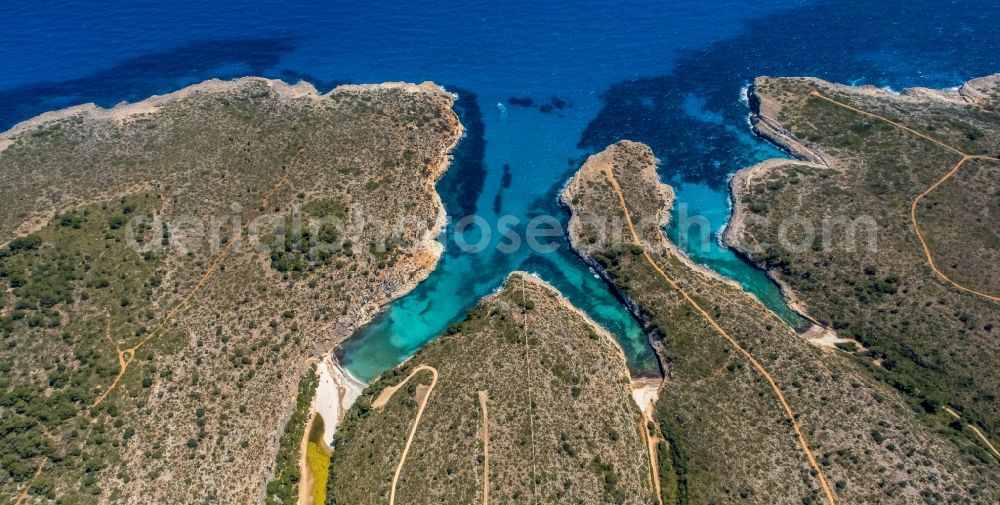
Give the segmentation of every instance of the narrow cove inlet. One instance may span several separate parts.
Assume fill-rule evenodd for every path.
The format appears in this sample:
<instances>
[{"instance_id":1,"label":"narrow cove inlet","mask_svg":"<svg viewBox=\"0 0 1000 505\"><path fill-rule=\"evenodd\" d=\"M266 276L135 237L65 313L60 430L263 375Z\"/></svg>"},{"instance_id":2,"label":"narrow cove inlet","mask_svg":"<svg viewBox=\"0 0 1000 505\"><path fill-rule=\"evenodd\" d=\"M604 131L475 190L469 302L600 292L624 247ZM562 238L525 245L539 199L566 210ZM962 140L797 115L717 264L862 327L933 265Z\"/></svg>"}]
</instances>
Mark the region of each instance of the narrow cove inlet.
<instances>
[{"instance_id":1,"label":"narrow cove inlet","mask_svg":"<svg viewBox=\"0 0 1000 505\"><path fill-rule=\"evenodd\" d=\"M908 0L408 1L356 2L137 0L108 8L87 1L10 2L0 19L0 428L0 505L195 503L342 505L801 503L805 504L1000 503L1000 367L1000 231L996 226L1000 189L1000 2Z\"/></svg>"},{"instance_id":2,"label":"narrow cove inlet","mask_svg":"<svg viewBox=\"0 0 1000 505\"><path fill-rule=\"evenodd\" d=\"M642 327L608 285L572 251L563 233L570 215L558 205L555 195L565 182L563 170L544 167L561 163L573 170L585 160L588 151L578 147L580 127L587 114L579 104L560 117L502 102L493 107L467 96L456 101L462 122L483 122L470 128L456 150L454 162L437 185L450 219L442 240L446 246L436 270L412 291L389 304L380 315L333 351L339 363L355 378L366 383L405 360L432 339L443 333L483 296L498 289L510 271L521 270L534 273L559 289L566 297L614 335L625 352L633 377L659 377L660 369ZM778 287L762 272L722 244L719 237L731 213L727 185L708 182L687 182L676 178L671 181L677 196L669 227L664 231L692 260L741 285L793 327L801 327L806 322L787 306ZM554 232L541 241L544 248L530 247L523 243L530 222L539 216L550 217ZM742 141L754 145L752 162L783 155L779 150L754 138L748 127L738 132ZM504 248L510 242L503 232L520 236L522 247ZM469 187L482 187L477 199L470 203ZM472 214L483 219L472 226L461 218ZM467 246L481 241L488 246L469 251ZM510 167L519 165L541 169L515 170ZM593 103L590 114L597 115L599 103ZM468 156L479 148L482 158ZM660 166L662 171L670 174L670 167ZM733 170L741 168L737 161L732 164ZM738 94L732 100L739 106Z\"/></svg>"}]
</instances>

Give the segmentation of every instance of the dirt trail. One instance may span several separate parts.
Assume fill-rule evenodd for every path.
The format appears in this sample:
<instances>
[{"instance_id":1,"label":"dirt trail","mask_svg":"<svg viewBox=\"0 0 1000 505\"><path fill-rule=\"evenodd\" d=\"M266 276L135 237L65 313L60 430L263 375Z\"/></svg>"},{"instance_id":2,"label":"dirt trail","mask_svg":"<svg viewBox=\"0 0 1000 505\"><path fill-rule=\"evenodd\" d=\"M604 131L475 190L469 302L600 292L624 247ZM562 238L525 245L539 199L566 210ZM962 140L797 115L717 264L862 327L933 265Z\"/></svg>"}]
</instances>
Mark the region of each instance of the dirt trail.
<instances>
[{"instance_id":1,"label":"dirt trail","mask_svg":"<svg viewBox=\"0 0 1000 505\"><path fill-rule=\"evenodd\" d=\"M18 496L13 505L20 505L28 498L28 494L31 487L40 475L42 474L46 460L44 459L39 465L36 471L32 477L27 483L24 488Z\"/></svg>"},{"instance_id":2,"label":"dirt trail","mask_svg":"<svg viewBox=\"0 0 1000 505\"><path fill-rule=\"evenodd\" d=\"M649 477L651 486L655 492L658 505L663 505L660 475L659 470L658 443L664 439L658 425L653 419L653 415L658 394L664 382L663 378L653 379L645 378L632 381L630 387L632 397L640 411L640 430L650 463ZM654 426L656 434L650 433L649 429L650 425ZM626 367L626 377L629 373Z\"/></svg>"},{"instance_id":3,"label":"dirt trail","mask_svg":"<svg viewBox=\"0 0 1000 505\"><path fill-rule=\"evenodd\" d=\"M238 241L232 239L217 255L189 293L169 310L157 327L132 348L122 349L110 334L110 318L106 319L105 330L105 337L115 348L119 363L120 370L112 382L95 400L86 410L91 411L102 403L110 393L114 391L120 382L139 349L149 341L163 332L170 320L185 307L216 272L220 264L229 254ZM254 218L246 220L241 233L245 233L256 217L266 211L271 199L275 193L283 187L289 175L289 170L295 162L305 151L305 146L301 146L292 156L286 165L282 167L282 175L261 199L261 209ZM14 505L20 505L26 498L31 485L43 471L44 465L44 460L30 481L16 501Z\"/></svg>"},{"instance_id":4,"label":"dirt trail","mask_svg":"<svg viewBox=\"0 0 1000 505\"><path fill-rule=\"evenodd\" d=\"M478 391L479 402L482 412L482 431L483 447L484 463L483 492L482 505L488 505L489 501L489 486L490 482L489 471L489 432L488 409L487 403L488 401L488 391Z\"/></svg>"},{"instance_id":5,"label":"dirt trail","mask_svg":"<svg viewBox=\"0 0 1000 505\"><path fill-rule=\"evenodd\" d=\"M312 412L306 422L302 437L299 444L300 453L299 456L299 463L300 479L298 483L297 505L314 505L313 501L312 489L314 485L314 477L308 463L308 448L309 438L314 416L319 414Z\"/></svg>"},{"instance_id":6,"label":"dirt trail","mask_svg":"<svg viewBox=\"0 0 1000 505\"><path fill-rule=\"evenodd\" d=\"M978 437L986 444L994 455L998 458L1000 458L1000 452L996 449L982 432L975 426L971 424L966 424L970 429L975 432Z\"/></svg>"},{"instance_id":7,"label":"dirt trail","mask_svg":"<svg viewBox=\"0 0 1000 505\"><path fill-rule=\"evenodd\" d=\"M876 114L860 109L854 107L824 95L817 90L810 92L810 96L817 97L857 113L883 121L924 139L953 152L961 156L966 156L965 153L943 142L911 128L905 125Z\"/></svg>"},{"instance_id":8,"label":"dirt trail","mask_svg":"<svg viewBox=\"0 0 1000 505\"><path fill-rule=\"evenodd\" d=\"M651 469L650 476L651 483L656 495L658 505L663 505L662 493L659 470L658 451L658 445L661 439L657 436L655 436L649 432L649 423L655 424L647 413L644 412L640 419L641 427L641 432L645 441Z\"/></svg>"},{"instance_id":9,"label":"dirt trail","mask_svg":"<svg viewBox=\"0 0 1000 505\"><path fill-rule=\"evenodd\" d=\"M680 293L691 306L721 335L750 362L760 375L766 379L784 409L787 418L791 424L796 435L801 448L818 478L820 486L830 505L835 505L836 501L823 472L815 458L789 404L770 373L761 365L753 355L739 344L729 333L725 331L705 309L655 262L640 239L636 231L621 188L609 165L604 165L603 170L615 193L623 210L633 243L641 248L645 259L673 289Z\"/></svg>"},{"instance_id":10,"label":"dirt trail","mask_svg":"<svg viewBox=\"0 0 1000 505\"><path fill-rule=\"evenodd\" d=\"M168 324L194 297L203 286L213 277L222 261L226 258L239 240L230 240L223 249L219 252L188 294L173 306L163 317L157 327L132 348L122 349L113 341L118 355L120 370L110 386L103 391L89 408L91 410L101 404L111 392L115 389L127 370L138 350L152 339L162 333L166 328ZM240 233L245 233L253 223L256 217L266 211L271 197L284 185L288 178L290 166L305 152L305 148L301 146L282 169L282 176L261 199L261 209L256 216L245 221Z\"/></svg>"},{"instance_id":11,"label":"dirt trail","mask_svg":"<svg viewBox=\"0 0 1000 505\"><path fill-rule=\"evenodd\" d=\"M524 341L525 353L525 370L527 389L528 402L527 411L529 426L531 449L531 480L532 498L531 503L535 504L537 499L536 486L536 478L537 474L536 461L536 456L535 433L533 419L533 411L534 405L532 384L530 351L528 323L527 311L524 311L522 322L522 337ZM521 285L521 297L522 301L526 300L524 288L524 281L522 278Z\"/></svg>"},{"instance_id":12,"label":"dirt trail","mask_svg":"<svg viewBox=\"0 0 1000 505\"><path fill-rule=\"evenodd\" d=\"M997 159L986 156L971 155L932 137L880 115L859 109L826 96L819 92L814 90L809 95L824 100L856 113L885 122L961 156L960 160L943 176L917 196L911 203L910 216L911 223L923 251L926 260L929 266L936 275L948 283L960 290L991 301L1000 302L1000 296L991 295L965 286L951 279L937 267L933 256L920 228L917 218L917 210L920 202L927 196L955 174L967 161L974 160L999 161Z\"/></svg>"},{"instance_id":13,"label":"dirt trail","mask_svg":"<svg viewBox=\"0 0 1000 505\"><path fill-rule=\"evenodd\" d=\"M985 435L975 426L971 424L966 424L982 441L999 460L1000 458L1000 452L996 449ZM946 406L942 408L949 414L957 420L961 420L961 416L949 407Z\"/></svg>"},{"instance_id":14,"label":"dirt trail","mask_svg":"<svg viewBox=\"0 0 1000 505\"><path fill-rule=\"evenodd\" d=\"M981 292L958 283L950 278L937 267L932 254L920 228L917 219L917 209L919 204L923 199L956 173L967 161L974 159L991 159L988 158L963 155L962 159L949 171L941 178L914 199L911 205L910 217L914 230L923 250L925 258L929 266L939 277L960 290L993 301L1000 301L1000 297Z\"/></svg>"},{"instance_id":15,"label":"dirt trail","mask_svg":"<svg viewBox=\"0 0 1000 505\"><path fill-rule=\"evenodd\" d=\"M402 381L397 385L385 388L372 404L372 408L380 409L385 407L395 393L418 373L426 370L432 374L432 380L429 386L422 385L418 386L416 398L417 404L417 412L401 456L392 479L389 505L395 505L395 500L398 481L400 475L428 400L438 380L438 370L428 365L419 365Z\"/></svg>"},{"instance_id":16,"label":"dirt trail","mask_svg":"<svg viewBox=\"0 0 1000 505\"><path fill-rule=\"evenodd\" d=\"M36 471L26 484L15 500L14 505L21 505L29 496L29 490L44 471L45 464L49 461L47 456L42 456ZM52 441L54 446L58 446L60 442L45 426L40 424L36 426L42 433L45 436Z\"/></svg>"}]
</instances>

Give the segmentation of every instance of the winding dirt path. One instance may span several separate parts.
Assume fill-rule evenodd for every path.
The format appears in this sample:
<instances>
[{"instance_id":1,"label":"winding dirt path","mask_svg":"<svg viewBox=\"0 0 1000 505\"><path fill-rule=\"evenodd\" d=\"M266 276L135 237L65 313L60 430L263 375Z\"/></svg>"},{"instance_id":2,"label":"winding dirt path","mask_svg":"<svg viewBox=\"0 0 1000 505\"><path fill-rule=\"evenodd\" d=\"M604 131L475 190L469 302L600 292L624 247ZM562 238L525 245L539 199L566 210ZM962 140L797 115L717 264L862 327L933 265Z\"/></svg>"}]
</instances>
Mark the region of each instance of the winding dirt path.
<instances>
[{"instance_id":1,"label":"winding dirt path","mask_svg":"<svg viewBox=\"0 0 1000 505\"><path fill-rule=\"evenodd\" d=\"M1000 296L991 295L965 286L951 279L937 267L932 253L920 228L917 218L917 210L920 202L927 196L959 171L959 170L967 161L974 160L999 161L997 159L986 156L971 155L932 137L893 120L852 106L826 96L814 89L809 95L816 97L862 115L876 119L889 124L961 156L960 160L947 172L939 179L912 200L910 211L910 219L916 236L921 245L926 261L933 272L943 280L960 290L991 301L1000 302Z\"/></svg>"},{"instance_id":2,"label":"winding dirt path","mask_svg":"<svg viewBox=\"0 0 1000 505\"><path fill-rule=\"evenodd\" d=\"M929 266L935 273L939 277L960 290L995 302L1000 302L1000 296L991 295L962 285L950 278L937 267L935 261L927 243L919 226L917 218L917 209L919 204L923 199L956 173L967 162L974 159L992 159L986 157L963 155L962 159L940 179L915 198L911 204L910 217L914 230L923 250L925 258Z\"/></svg>"},{"instance_id":3,"label":"winding dirt path","mask_svg":"<svg viewBox=\"0 0 1000 505\"><path fill-rule=\"evenodd\" d=\"M872 118L877 119L897 127L914 135L920 137L961 156L965 156L967 154L943 142L911 128L903 124L873 113L852 106L826 96L817 90L810 92L810 96L817 97L837 105L841 107Z\"/></svg>"},{"instance_id":4,"label":"winding dirt path","mask_svg":"<svg viewBox=\"0 0 1000 505\"><path fill-rule=\"evenodd\" d=\"M685 290L657 264L641 241L635 229L632 218L620 186L609 164L604 166L603 170L617 197L624 213L633 244L641 248L643 255L646 260L672 288L682 295L685 299L703 318L739 352L748 360L761 376L765 378L784 409L787 418L791 424L796 435L800 446L810 465L817 475L821 489L830 505L835 505L836 501L823 472L815 458L787 400L771 375L757 360L754 355L739 344L737 340L724 330L706 310Z\"/></svg>"},{"instance_id":5,"label":"winding dirt path","mask_svg":"<svg viewBox=\"0 0 1000 505\"><path fill-rule=\"evenodd\" d=\"M221 263L229 254L238 241L231 240L216 256L210 265L187 295L171 308L161 320L157 327L132 348L121 349L117 342L110 336L110 318L106 319L105 326L105 337L115 348L119 363L120 370L112 382L95 400L86 410L91 411L102 403L110 393L114 391L120 382L139 349L149 341L163 332L170 320L186 306L203 286L212 278ZM293 154L288 163L282 167L282 175L261 199L261 210L257 213L257 217L267 211L267 207L275 193L283 187L289 177L289 170L295 162L305 151L304 145ZM15 501L15 505L20 505L26 500L31 486L43 472L45 463L44 459L33 476ZM256 217L246 220L240 232L245 233Z\"/></svg>"},{"instance_id":6,"label":"winding dirt path","mask_svg":"<svg viewBox=\"0 0 1000 505\"><path fill-rule=\"evenodd\" d=\"M167 312L156 327L134 347L126 349L122 349L112 340L118 355L120 370L113 381L97 398L88 410L92 409L100 405L117 386L123 377L139 349L152 339L160 335L166 328L168 324L182 309L186 307L203 286L213 277L222 261L229 255L239 240L230 240L222 250L218 253L209 266L189 292ZM286 165L282 167L282 175L269 191L261 199L261 210L253 217L246 220L241 230L241 235L247 231L257 217L266 211L271 198L286 183L292 164L306 151L304 146L299 148ZM106 329L107 338L111 341L109 329Z\"/></svg>"},{"instance_id":7,"label":"winding dirt path","mask_svg":"<svg viewBox=\"0 0 1000 505\"><path fill-rule=\"evenodd\" d=\"M966 424L982 441L999 460L1000 458L1000 453L984 434L977 427L970 423ZM949 407L946 406L942 408L949 414L957 420L961 420L961 416L959 414Z\"/></svg>"},{"instance_id":8,"label":"winding dirt path","mask_svg":"<svg viewBox=\"0 0 1000 505\"><path fill-rule=\"evenodd\" d=\"M417 412L410 431L401 456L392 479L389 505L395 505L395 500L398 480L412 444L416 431L421 419L429 397L438 381L438 370L428 365L419 365L402 381L397 385L385 388L372 404L372 408L379 409L384 408L395 393L418 373L426 370L432 374L432 380L429 386L420 385L417 389Z\"/></svg>"},{"instance_id":9,"label":"winding dirt path","mask_svg":"<svg viewBox=\"0 0 1000 505\"><path fill-rule=\"evenodd\" d=\"M963 285L953 280L938 268L931 251L925 239L917 218L917 210L920 202L958 172L964 164L972 160L993 161L1000 161L996 158L978 155L971 155L926 134L883 116L857 108L822 94L817 90L813 90L810 95L861 115L887 123L915 136L919 137L960 156L956 164L941 177L912 200L910 208L910 220L928 265L937 276L954 287L964 292L995 302L1000 302L1000 297L979 291ZM977 426L966 424L991 451L994 455L1000 458L1000 453ZM960 416L952 409L945 407L946 411L956 419L961 420Z\"/></svg>"},{"instance_id":10,"label":"winding dirt path","mask_svg":"<svg viewBox=\"0 0 1000 505\"><path fill-rule=\"evenodd\" d=\"M489 440L488 401L488 391L482 390L478 392L479 403L482 411L482 429L483 449L484 461L483 492L482 505L488 505L489 501L489 486L490 482L489 469Z\"/></svg>"}]
</instances>

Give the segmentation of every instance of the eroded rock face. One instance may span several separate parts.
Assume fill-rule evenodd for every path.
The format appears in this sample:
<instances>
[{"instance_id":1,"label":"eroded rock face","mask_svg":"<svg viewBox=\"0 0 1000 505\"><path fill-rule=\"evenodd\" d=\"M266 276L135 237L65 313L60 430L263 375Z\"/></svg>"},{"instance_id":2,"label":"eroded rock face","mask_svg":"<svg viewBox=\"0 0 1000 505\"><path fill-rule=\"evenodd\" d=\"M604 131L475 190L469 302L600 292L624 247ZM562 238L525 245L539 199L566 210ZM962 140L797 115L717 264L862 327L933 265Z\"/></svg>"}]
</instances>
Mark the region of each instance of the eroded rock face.
<instances>
[{"instance_id":1,"label":"eroded rock face","mask_svg":"<svg viewBox=\"0 0 1000 505\"><path fill-rule=\"evenodd\" d=\"M488 415L489 501L500 503L534 496L539 503L583 502L592 504L615 498L622 503L647 503L652 493L649 464L642 436L639 409L631 397L625 357L611 336L563 299L553 287L526 273L514 272L497 294L485 298L449 333L428 344L404 364L375 381L352 408L336 438L328 495L337 503L372 503L389 497L394 473L422 400L425 406L396 486L396 503L480 503L487 462L483 442L483 397ZM404 386L401 381L415 373Z\"/></svg>"},{"instance_id":2,"label":"eroded rock face","mask_svg":"<svg viewBox=\"0 0 1000 505\"><path fill-rule=\"evenodd\" d=\"M562 204L573 210L569 227L569 237L574 248L585 253L610 245L629 243L631 239L625 220L620 218L623 214L614 212L614 208L593 208L598 202L583 201L596 187L609 187L608 170L621 172L616 180L624 193L634 197L635 201L643 206L634 216L633 222L644 241L651 247L663 244L660 231L668 225L669 211L674 199L673 189L667 185L660 183L656 168L657 161L647 145L629 141L621 141L590 157L566 186L561 196ZM604 203L616 205L616 199Z\"/></svg>"},{"instance_id":3,"label":"eroded rock face","mask_svg":"<svg viewBox=\"0 0 1000 505\"><path fill-rule=\"evenodd\" d=\"M578 222L570 227L572 245L633 303L635 311L658 336L654 344L668 373L657 404L657 423L670 444L670 465L662 467L664 502L710 503L747 500L763 503L797 503L835 499L838 503L909 502L928 496L950 496L954 485L980 497L996 497L998 492L986 466L967 460L956 443L927 425L900 394L876 379L859 359L839 351L823 350L801 337L748 293L690 265L654 226L640 226L642 222L661 223L670 201L655 175L655 161L643 145L620 142L588 160L567 186L562 198ZM636 229L636 238L627 229L608 242L586 222L626 220L623 202ZM907 482L890 488L885 482Z\"/></svg>"},{"instance_id":4,"label":"eroded rock face","mask_svg":"<svg viewBox=\"0 0 1000 505\"><path fill-rule=\"evenodd\" d=\"M2 360L13 371L1 385L4 395L25 394L27 404L3 403L0 412L23 420L26 429L17 436L43 450L15 455L19 466L10 478L23 486L42 465L33 492L47 492L68 502L165 503L264 501L267 480L286 469L274 469L278 441L294 404L297 379L313 359L368 320L380 305L408 290L431 271L442 249L434 238L443 225L444 211L434 187L462 133L449 94L430 83L342 87L320 96L311 87L249 77L231 82L212 81L144 102L103 110L89 105L49 114L25 123L2 135L0 225L2 286L6 292L0 296L0 335L9 344Z\"/></svg>"},{"instance_id":5,"label":"eroded rock face","mask_svg":"<svg viewBox=\"0 0 1000 505\"><path fill-rule=\"evenodd\" d=\"M990 398L1000 378L993 363L1000 352L992 327L1000 315L994 298L1000 294L1000 277L995 266L1000 259L993 222L1000 161L994 158L1000 149L1000 75L973 80L954 90L914 89L898 94L870 87L853 88L812 79L758 79L755 91L761 101L779 104L769 120L780 125L788 134L774 142L792 137L830 161L826 167L791 161L776 161L741 172L733 179L736 225L743 232L726 235L727 240L774 273L807 307L812 316L871 349L871 358L884 365L874 370L912 399L935 411L944 403L962 407L964 420L980 425L995 439L1000 422L1000 406ZM815 226L816 243L793 254L778 246L779 224L792 217Z\"/></svg>"}]
</instances>

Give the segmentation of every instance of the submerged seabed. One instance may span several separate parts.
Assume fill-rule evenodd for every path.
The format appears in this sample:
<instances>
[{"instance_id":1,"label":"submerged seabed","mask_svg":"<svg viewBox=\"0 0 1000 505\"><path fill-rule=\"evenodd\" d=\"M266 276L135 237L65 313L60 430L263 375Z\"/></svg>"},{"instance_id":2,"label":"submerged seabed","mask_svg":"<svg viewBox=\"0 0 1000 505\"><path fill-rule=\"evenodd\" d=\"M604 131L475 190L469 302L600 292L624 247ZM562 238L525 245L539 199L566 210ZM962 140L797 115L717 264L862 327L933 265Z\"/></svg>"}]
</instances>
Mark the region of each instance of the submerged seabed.
<instances>
[{"instance_id":1,"label":"submerged seabed","mask_svg":"<svg viewBox=\"0 0 1000 505\"><path fill-rule=\"evenodd\" d=\"M675 214L704 215L710 224L707 244L699 228L678 229L676 216L666 233L678 244L685 235L690 257L739 282L785 319L796 322L772 282L716 241L729 213L725 178L736 169L781 154L750 134L740 92L756 75L813 75L834 81L894 87L956 85L969 78L1000 71L1000 30L994 29L1000 6L960 0L943 9L933 1L842 2L767 1L661 2L507 2L500 6L481 0L461 3L388 1L374 9L361 3L310 4L268 0L200 2L180 0L167 6L143 0L124 8L100 9L82 2L66 2L58 9L31 3L9 7L0 21L0 128L48 110L93 100L104 106L166 92L212 77L229 78L250 74L309 81L324 89L342 82L435 81L461 94L460 109L469 132L452 168L439 184L449 215L457 218L474 211L489 223L506 214L525 222L537 214L550 213L565 223L567 217L556 203L556 193L585 155L623 138L647 142L661 161L661 175L678 190ZM462 254L451 240L437 270L414 291L393 303L377 320L344 343L340 352L349 371L368 380L409 356L497 286L513 268L537 272L620 338L635 374L655 373L656 364L640 329L609 290L561 241L558 251Z\"/></svg>"}]
</instances>

